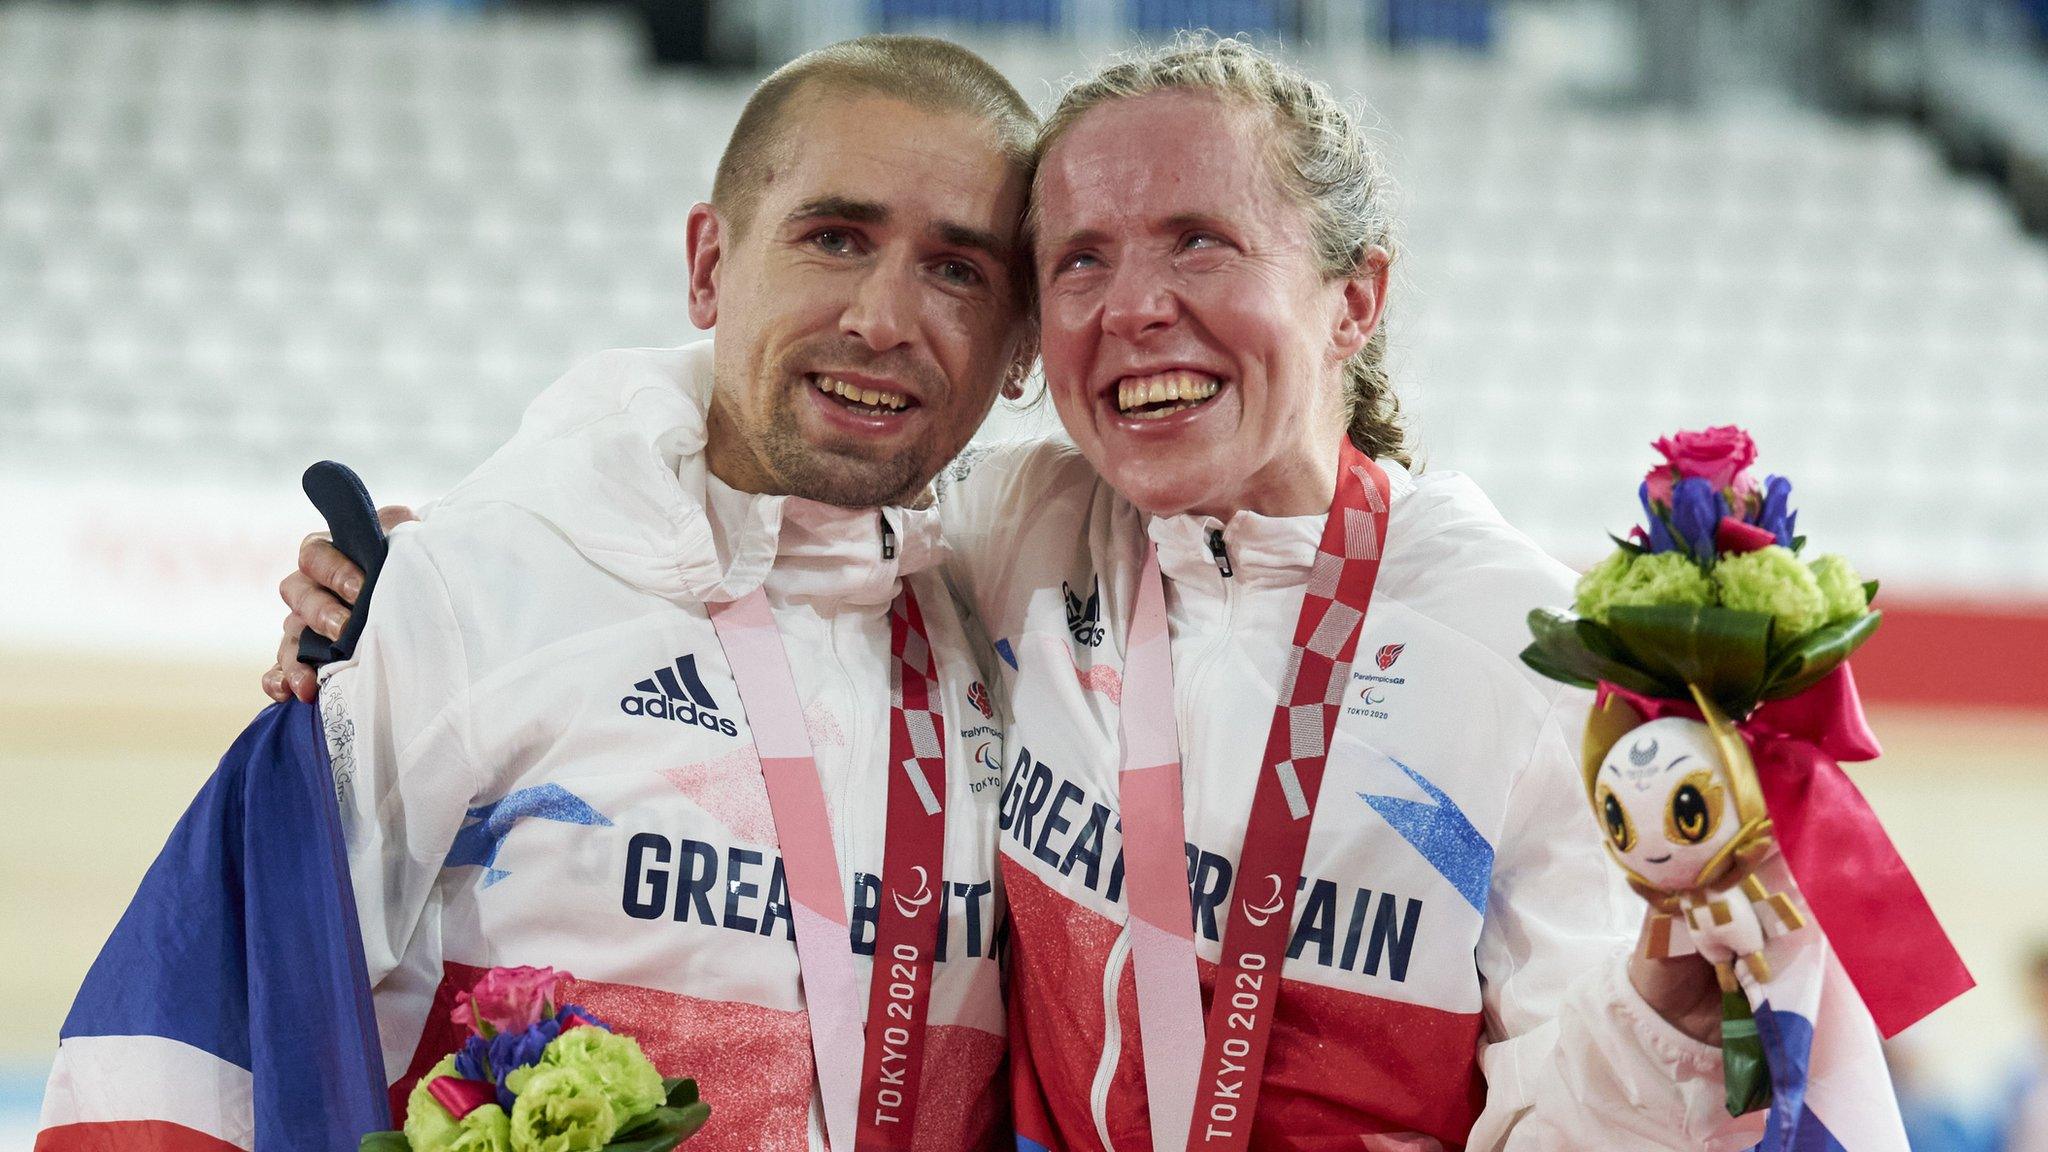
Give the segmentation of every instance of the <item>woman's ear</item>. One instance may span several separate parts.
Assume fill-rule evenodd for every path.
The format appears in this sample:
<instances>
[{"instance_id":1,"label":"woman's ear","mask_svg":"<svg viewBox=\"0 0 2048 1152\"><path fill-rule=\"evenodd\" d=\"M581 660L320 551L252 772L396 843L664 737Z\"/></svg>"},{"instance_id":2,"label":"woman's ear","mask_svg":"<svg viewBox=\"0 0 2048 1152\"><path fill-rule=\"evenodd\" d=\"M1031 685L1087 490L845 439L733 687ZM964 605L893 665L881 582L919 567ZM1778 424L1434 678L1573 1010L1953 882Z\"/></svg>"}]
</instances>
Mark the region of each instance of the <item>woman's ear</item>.
<instances>
[{"instance_id":1,"label":"woman's ear","mask_svg":"<svg viewBox=\"0 0 2048 1152\"><path fill-rule=\"evenodd\" d=\"M686 228L686 250L688 269L688 310L691 321L698 328L708 330L716 326L718 274L724 236L722 223L716 209L711 204L699 202L693 205L688 214Z\"/></svg>"},{"instance_id":2,"label":"woman's ear","mask_svg":"<svg viewBox=\"0 0 2048 1152\"><path fill-rule=\"evenodd\" d=\"M1337 315L1332 344L1334 357L1340 363L1350 359L1363 349L1380 324L1384 312L1392 257L1388 249L1372 244L1365 249L1354 272L1340 280L1341 306Z\"/></svg>"}]
</instances>

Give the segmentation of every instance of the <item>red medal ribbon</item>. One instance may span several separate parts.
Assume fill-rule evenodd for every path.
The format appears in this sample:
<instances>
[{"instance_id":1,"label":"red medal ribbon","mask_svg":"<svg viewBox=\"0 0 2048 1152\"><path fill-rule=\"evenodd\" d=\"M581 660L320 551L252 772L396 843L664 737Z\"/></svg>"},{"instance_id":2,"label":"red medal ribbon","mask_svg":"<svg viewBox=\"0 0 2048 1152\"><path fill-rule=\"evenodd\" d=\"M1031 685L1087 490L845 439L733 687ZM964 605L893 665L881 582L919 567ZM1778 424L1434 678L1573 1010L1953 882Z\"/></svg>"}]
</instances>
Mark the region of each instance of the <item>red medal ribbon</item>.
<instances>
[{"instance_id":1,"label":"red medal ribbon","mask_svg":"<svg viewBox=\"0 0 2048 1152\"><path fill-rule=\"evenodd\" d=\"M1350 668L1378 575L1389 520L1390 484L1384 472L1346 438L1340 451L1336 491L1312 567L1295 630L1289 671L1281 685L1234 884L1235 905L1223 935L1221 960L1214 987L1190 1144L1219 1152L1238 1152L1247 1146L1261 1090L1261 1076L1276 1012L1294 902L1329 748L1350 679Z\"/></svg>"},{"instance_id":2,"label":"red medal ribbon","mask_svg":"<svg viewBox=\"0 0 2048 1152\"><path fill-rule=\"evenodd\" d=\"M926 631L917 604L906 588L891 610L895 678L892 695L887 831L871 984L856 1145L859 1152L906 1152L912 1148L938 932L945 901L941 900L946 782L944 722L934 689L935 669Z\"/></svg>"},{"instance_id":3,"label":"red medal ribbon","mask_svg":"<svg viewBox=\"0 0 2048 1152\"><path fill-rule=\"evenodd\" d=\"M1841 761L1871 761L1882 752L1863 714L1849 666L1844 663L1813 687L1788 699L1766 702L1737 726L1750 748L1776 842L1799 889L1882 1034L1891 1037L1975 985L1908 868L1863 796L1841 767ZM1600 694L1621 696L1648 719L1675 716L1700 718L1692 702L1644 697L1607 683Z\"/></svg>"},{"instance_id":4,"label":"red medal ribbon","mask_svg":"<svg viewBox=\"0 0 2048 1152\"><path fill-rule=\"evenodd\" d=\"M1200 1063L1182 1059L1183 1052L1145 1050L1153 1109L1195 1104L1191 1127L1175 1117L1153 1116L1155 1152L1182 1152L1187 1147L1240 1152L1248 1143L1276 1009L1295 896L1326 760L1385 543L1391 496L1386 473L1347 440L1340 447L1336 490L1305 590L1288 668L1275 710L1238 867L1237 903L1228 920ZM1185 828L1178 787L1158 773L1179 770L1164 616L1156 563L1147 562L1126 653L1127 670L1162 688L1135 694L1126 680L1120 799L1132 885L1130 930L1137 974L1141 1033L1150 1038L1183 1031L1178 1021L1146 1020L1146 1011L1200 1003L1191 940L1192 905L1184 871Z\"/></svg>"},{"instance_id":5,"label":"red medal ribbon","mask_svg":"<svg viewBox=\"0 0 2048 1152\"><path fill-rule=\"evenodd\" d=\"M914 595L906 581L891 609L893 664L888 806L875 958L869 981L869 1012L864 1046L845 901L845 874L839 866L826 802L786 657L764 593L758 588L736 601L707 605L733 673L768 787L779 847L789 881L792 917L830 1150L907 1150L912 1146L939 920L945 831L944 718L935 692L936 663Z\"/></svg>"}]
</instances>

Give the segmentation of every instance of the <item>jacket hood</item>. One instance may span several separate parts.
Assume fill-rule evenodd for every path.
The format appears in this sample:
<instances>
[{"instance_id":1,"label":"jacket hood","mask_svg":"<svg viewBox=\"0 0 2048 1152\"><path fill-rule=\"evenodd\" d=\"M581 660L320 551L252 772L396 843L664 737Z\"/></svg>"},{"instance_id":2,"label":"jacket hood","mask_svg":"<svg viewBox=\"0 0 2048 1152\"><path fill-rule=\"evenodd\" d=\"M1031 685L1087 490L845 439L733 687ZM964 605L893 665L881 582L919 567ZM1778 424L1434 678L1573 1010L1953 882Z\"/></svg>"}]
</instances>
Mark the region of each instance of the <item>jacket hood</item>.
<instances>
[{"instance_id":1,"label":"jacket hood","mask_svg":"<svg viewBox=\"0 0 2048 1152\"><path fill-rule=\"evenodd\" d=\"M713 343L708 339L673 349L618 349L594 355L574 367L530 404L514 437L432 508L431 516L491 505L512 505L548 523L591 563L634 586L677 600L702 601L734 600L765 584L773 595L886 602L894 596L897 577L935 565L944 557L936 513L929 509L849 509L796 497L736 492L709 474L705 456L707 417L713 386ZM882 516L893 533L893 557L884 557Z\"/></svg>"}]
</instances>

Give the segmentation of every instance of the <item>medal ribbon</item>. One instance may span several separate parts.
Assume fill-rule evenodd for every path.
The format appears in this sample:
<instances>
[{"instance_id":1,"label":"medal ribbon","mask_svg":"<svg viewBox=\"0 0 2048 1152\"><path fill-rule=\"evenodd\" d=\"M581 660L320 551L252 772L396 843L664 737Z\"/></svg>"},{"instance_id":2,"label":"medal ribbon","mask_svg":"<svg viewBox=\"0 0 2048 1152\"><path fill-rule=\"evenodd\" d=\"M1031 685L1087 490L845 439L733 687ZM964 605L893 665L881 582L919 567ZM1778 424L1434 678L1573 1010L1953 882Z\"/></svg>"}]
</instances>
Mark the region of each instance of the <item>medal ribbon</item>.
<instances>
[{"instance_id":1,"label":"medal ribbon","mask_svg":"<svg viewBox=\"0 0 2048 1152\"><path fill-rule=\"evenodd\" d=\"M1142 574L1127 653L1123 699L1124 757L1118 779L1132 913L1130 927L1155 1152L1241 1152L1248 1144L1277 1002L1296 892L1326 760L1384 549L1391 489L1384 471L1346 439L1340 448L1337 487L1306 586L1253 800L1200 1058L1190 1060L1200 999L1192 939L1192 908L1185 870L1185 838L1163 593L1152 553Z\"/></svg>"},{"instance_id":2,"label":"medal ribbon","mask_svg":"<svg viewBox=\"0 0 2048 1152\"><path fill-rule=\"evenodd\" d=\"M738 600L706 605L736 682L763 772L788 885L795 939L830 1150L909 1149L914 1127L939 916L931 900L942 882L945 779L942 715L936 698L934 657L914 595L906 582L891 609L893 663L888 806L875 961L870 980L869 1029L865 1044L845 893L827 804L785 651L765 593L758 588Z\"/></svg>"},{"instance_id":3,"label":"medal ribbon","mask_svg":"<svg viewBox=\"0 0 2048 1152\"><path fill-rule=\"evenodd\" d=\"M942 878L946 779L943 716L936 699L934 661L919 609L906 584L891 610L895 681L892 685L887 834L875 950L869 992L868 1024L856 1147L861 1152L907 1152L912 1147L939 922L943 914Z\"/></svg>"}]
</instances>

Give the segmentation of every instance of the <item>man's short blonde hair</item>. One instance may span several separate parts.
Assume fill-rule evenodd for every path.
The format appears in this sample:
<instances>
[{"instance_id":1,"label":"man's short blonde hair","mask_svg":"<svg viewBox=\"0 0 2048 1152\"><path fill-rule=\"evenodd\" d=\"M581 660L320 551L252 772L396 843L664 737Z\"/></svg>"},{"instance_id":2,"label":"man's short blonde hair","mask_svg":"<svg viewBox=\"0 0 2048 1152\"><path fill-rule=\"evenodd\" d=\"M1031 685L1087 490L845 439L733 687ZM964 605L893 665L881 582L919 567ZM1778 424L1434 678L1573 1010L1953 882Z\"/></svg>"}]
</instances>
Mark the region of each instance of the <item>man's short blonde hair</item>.
<instances>
[{"instance_id":1,"label":"man's short blonde hair","mask_svg":"<svg viewBox=\"0 0 2048 1152\"><path fill-rule=\"evenodd\" d=\"M971 51L937 38L903 35L869 35L809 52L776 70L757 87L744 108L717 167L711 201L736 235L744 233L777 163L787 156L791 141L785 129L796 98L869 93L892 97L926 110L966 112L982 118L996 129L1004 151L1027 176L1039 121L1028 104L1002 74Z\"/></svg>"}]
</instances>

